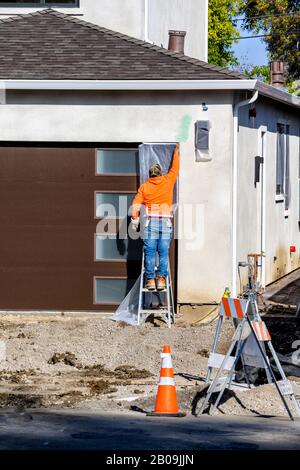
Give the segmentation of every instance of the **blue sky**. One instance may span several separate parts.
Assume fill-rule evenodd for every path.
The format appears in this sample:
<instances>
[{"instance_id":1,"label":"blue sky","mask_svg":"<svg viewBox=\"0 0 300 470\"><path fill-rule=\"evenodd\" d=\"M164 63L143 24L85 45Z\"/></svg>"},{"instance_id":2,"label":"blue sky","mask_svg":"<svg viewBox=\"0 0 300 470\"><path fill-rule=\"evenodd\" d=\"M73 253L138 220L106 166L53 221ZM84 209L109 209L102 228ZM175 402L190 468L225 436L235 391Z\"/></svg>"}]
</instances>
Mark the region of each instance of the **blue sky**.
<instances>
[{"instance_id":1,"label":"blue sky","mask_svg":"<svg viewBox=\"0 0 300 470\"><path fill-rule=\"evenodd\" d=\"M254 39L243 39L238 41L238 43L233 45L233 49L237 58L238 58L241 64L258 65L268 65L268 60L265 45L259 37ZM240 30L241 36L248 36L255 35L255 33L247 31Z\"/></svg>"}]
</instances>

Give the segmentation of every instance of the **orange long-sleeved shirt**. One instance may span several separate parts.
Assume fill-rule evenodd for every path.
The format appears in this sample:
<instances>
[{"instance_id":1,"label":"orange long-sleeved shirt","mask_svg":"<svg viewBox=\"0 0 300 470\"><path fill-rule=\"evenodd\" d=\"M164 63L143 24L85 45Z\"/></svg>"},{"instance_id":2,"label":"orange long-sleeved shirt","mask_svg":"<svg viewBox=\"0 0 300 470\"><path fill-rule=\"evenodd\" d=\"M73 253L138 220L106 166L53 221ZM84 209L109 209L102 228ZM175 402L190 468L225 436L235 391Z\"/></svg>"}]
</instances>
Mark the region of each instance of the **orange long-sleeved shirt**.
<instances>
[{"instance_id":1,"label":"orange long-sleeved shirt","mask_svg":"<svg viewBox=\"0 0 300 470\"><path fill-rule=\"evenodd\" d=\"M142 204L146 206L147 212L148 214L163 215L168 215L172 213L173 194L173 190L179 171L179 150L177 146L174 152L172 165L167 175L158 176L149 178L146 182L141 185L133 201L132 216L133 219L138 219L140 208Z\"/></svg>"}]
</instances>

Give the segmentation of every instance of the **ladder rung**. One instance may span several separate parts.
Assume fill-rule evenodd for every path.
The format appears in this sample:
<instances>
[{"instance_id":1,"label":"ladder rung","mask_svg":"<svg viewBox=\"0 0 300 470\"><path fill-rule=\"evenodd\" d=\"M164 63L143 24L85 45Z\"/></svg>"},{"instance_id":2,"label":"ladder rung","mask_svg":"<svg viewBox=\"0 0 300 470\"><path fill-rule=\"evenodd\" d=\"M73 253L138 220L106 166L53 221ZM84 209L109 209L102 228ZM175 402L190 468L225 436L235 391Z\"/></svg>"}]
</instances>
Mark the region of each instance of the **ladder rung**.
<instances>
[{"instance_id":1,"label":"ladder rung","mask_svg":"<svg viewBox=\"0 0 300 470\"><path fill-rule=\"evenodd\" d=\"M168 314L169 312L169 310L157 309L143 309L139 311L142 313L153 313Z\"/></svg>"},{"instance_id":2,"label":"ladder rung","mask_svg":"<svg viewBox=\"0 0 300 470\"><path fill-rule=\"evenodd\" d=\"M142 288L143 293L144 292L151 293L156 293L167 292L167 289L160 290L154 289L155 290L150 290L146 288Z\"/></svg>"}]
</instances>

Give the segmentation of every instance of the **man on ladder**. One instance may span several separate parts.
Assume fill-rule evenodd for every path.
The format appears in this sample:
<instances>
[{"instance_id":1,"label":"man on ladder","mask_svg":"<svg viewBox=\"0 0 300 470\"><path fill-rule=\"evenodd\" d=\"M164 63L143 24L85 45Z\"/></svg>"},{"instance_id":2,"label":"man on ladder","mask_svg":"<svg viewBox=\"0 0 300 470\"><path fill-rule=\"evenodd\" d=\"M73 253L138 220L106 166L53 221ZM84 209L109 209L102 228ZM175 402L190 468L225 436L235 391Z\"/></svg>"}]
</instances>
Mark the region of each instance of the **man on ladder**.
<instances>
[{"instance_id":1,"label":"man on ladder","mask_svg":"<svg viewBox=\"0 0 300 470\"><path fill-rule=\"evenodd\" d=\"M146 283L145 287L150 291L166 289L166 279L168 275L168 265L170 244L172 237L172 224L171 220L172 216L173 191L179 171L179 144L177 144L174 151L172 164L168 173L163 175L160 165L156 163L150 166L149 171L149 179L141 185L134 199L133 204L131 224L134 231L138 230L140 209L143 204L146 209L147 218L143 234L145 258L145 271ZM155 271L156 255L157 251L159 256L159 264L156 280L155 277Z\"/></svg>"}]
</instances>

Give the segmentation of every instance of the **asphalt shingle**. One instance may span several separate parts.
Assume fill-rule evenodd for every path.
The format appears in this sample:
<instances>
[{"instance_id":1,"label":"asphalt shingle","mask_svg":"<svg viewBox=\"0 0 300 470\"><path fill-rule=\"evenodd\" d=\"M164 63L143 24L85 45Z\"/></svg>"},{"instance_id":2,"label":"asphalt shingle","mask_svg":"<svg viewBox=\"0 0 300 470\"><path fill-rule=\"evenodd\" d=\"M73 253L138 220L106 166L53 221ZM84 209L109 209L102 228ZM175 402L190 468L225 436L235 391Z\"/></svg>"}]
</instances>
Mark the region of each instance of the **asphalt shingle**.
<instances>
[{"instance_id":1,"label":"asphalt shingle","mask_svg":"<svg viewBox=\"0 0 300 470\"><path fill-rule=\"evenodd\" d=\"M241 79L246 77L238 73L229 71L186 56L182 54L174 53L162 48L108 29L92 24L52 10L47 9L34 13L6 19L0 20L0 79L63 80L71 79L86 80L200 80L216 80Z\"/></svg>"}]
</instances>

